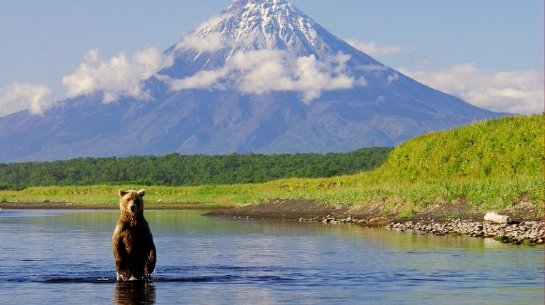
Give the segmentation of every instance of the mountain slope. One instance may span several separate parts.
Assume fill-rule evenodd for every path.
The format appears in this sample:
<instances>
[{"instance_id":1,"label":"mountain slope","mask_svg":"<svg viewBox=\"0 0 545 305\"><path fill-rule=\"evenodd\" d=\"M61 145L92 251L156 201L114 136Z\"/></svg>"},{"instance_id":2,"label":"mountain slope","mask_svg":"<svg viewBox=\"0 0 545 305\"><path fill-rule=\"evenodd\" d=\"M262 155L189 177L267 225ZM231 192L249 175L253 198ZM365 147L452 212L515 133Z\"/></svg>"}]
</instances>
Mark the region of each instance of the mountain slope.
<instances>
[{"instance_id":1,"label":"mountain slope","mask_svg":"<svg viewBox=\"0 0 545 305\"><path fill-rule=\"evenodd\" d=\"M370 146L393 146L411 137L434 130L440 130L501 115L472 106L457 98L429 88L382 64L333 35L286 0L236 0L223 12L200 25L164 52L165 66L142 84L142 92L146 92L150 100L141 100L124 94L114 103L105 104L106 95L99 92L66 100L37 117L24 112L0 118L0 161L65 159L80 156L163 154L170 152L216 154L255 152L259 153L328 152L347 151Z\"/></svg>"}]
</instances>

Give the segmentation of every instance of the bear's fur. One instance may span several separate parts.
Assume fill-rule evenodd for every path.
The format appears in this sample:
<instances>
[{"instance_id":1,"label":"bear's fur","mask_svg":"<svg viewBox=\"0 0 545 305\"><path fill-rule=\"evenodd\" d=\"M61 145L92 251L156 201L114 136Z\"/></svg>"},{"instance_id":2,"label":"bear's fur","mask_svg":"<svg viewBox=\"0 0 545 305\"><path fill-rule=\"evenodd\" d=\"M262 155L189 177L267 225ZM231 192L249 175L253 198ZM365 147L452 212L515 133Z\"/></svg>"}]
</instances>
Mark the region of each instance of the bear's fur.
<instances>
[{"instance_id":1,"label":"bear's fur","mask_svg":"<svg viewBox=\"0 0 545 305\"><path fill-rule=\"evenodd\" d=\"M137 191L129 191L119 190L118 193L120 198L119 202L120 210L120 218L117 222L112 238L113 255L115 260L117 276L117 281L126 281L130 279L142 280L143 279L149 279L155 268L156 262L156 250L148 223L144 217L144 206L143 197L145 194L145 190Z\"/></svg>"}]
</instances>

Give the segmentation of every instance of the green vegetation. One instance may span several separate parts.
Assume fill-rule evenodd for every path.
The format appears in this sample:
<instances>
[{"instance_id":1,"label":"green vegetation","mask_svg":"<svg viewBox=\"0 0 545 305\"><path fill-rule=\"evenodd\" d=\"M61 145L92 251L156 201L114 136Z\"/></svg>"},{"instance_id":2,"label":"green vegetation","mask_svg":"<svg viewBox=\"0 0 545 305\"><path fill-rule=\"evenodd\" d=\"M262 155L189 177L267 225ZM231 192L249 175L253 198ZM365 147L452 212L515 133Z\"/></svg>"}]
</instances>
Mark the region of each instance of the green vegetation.
<instances>
[{"instance_id":1,"label":"green vegetation","mask_svg":"<svg viewBox=\"0 0 545 305\"><path fill-rule=\"evenodd\" d=\"M477 123L450 131L434 133L410 140L392 151L384 164L374 171L326 178L290 178L271 181L267 183L222 185L216 184L177 187L171 186L147 186L147 202L198 202L228 205L254 203L273 198L288 199L307 199L368 207L378 207L384 212L408 216L434 206L439 206L462 200L473 212L491 210L503 211L519 204L532 207L536 215L542 215L545 201L543 173L544 145L543 116L539 115L512 117ZM16 191L0 191L0 197L12 201L60 201L84 203L116 204L116 185L96 185L90 186L36 187ZM123 187L137 189L141 185L123 185Z\"/></svg>"},{"instance_id":2,"label":"green vegetation","mask_svg":"<svg viewBox=\"0 0 545 305\"><path fill-rule=\"evenodd\" d=\"M188 185L255 183L269 181L282 178L301 177L327 177L358 172L375 168L384 162L391 148L365 148L350 153L260 155L256 154L241 155L235 154L220 156L195 155L191 156L172 154L159 157L149 156L117 158L80 158L64 161L0 164L0 189L22 189L35 186L64 186L110 184L159 185L181 186Z\"/></svg>"},{"instance_id":3,"label":"green vegetation","mask_svg":"<svg viewBox=\"0 0 545 305\"><path fill-rule=\"evenodd\" d=\"M420 182L459 179L481 179L485 178L500 179L514 179L522 177L542 177L543 173L544 151L544 122L542 116L536 115L529 117L508 117L474 124L464 127L445 132L439 132L426 135L413 139L397 148L390 154L387 162L379 170L380 175L386 179L396 181L416 181Z\"/></svg>"}]
</instances>

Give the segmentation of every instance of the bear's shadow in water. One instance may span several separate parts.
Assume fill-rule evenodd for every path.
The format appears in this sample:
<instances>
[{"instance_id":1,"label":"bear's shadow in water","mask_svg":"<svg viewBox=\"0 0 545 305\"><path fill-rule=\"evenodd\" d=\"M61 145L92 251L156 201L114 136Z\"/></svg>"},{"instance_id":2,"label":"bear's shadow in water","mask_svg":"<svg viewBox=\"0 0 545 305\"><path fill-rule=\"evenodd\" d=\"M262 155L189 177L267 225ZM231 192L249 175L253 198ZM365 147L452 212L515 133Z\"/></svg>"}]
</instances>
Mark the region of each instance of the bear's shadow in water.
<instances>
[{"instance_id":1,"label":"bear's shadow in water","mask_svg":"<svg viewBox=\"0 0 545 305\"><path fill-rule=\"evenodd\" d=\"M127 282L117 282L116 285L114 297L114 303L118 305L147 304L155 304L155 288L153 282L145 281L129 281Z\"/></svg>"}]
</instances>

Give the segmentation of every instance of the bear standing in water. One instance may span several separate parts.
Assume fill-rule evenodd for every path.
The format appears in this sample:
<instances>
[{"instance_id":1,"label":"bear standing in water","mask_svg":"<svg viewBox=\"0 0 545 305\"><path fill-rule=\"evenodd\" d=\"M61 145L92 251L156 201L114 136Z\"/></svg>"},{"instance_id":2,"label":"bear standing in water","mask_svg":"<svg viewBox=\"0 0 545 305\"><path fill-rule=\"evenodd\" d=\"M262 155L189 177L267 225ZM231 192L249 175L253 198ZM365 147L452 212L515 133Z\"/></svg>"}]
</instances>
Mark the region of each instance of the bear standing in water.
<instances>
[{"instance_id":1,"label":"bear standing in water","mask_svg":"<svg viewBox=\"0 0 545 305\"><path fill-rule=\"evenodd\" d=\"M120 218L117 223L112 239L113 254L115 259L117 276L117 281L126 281L130 279L142 280L143 279L149 279L156 265L156 251L152 235L147 222L144 217L144 205L143 198L145 190L137 191L129 191L119 190Z\"/></svg>"}]
</instances>

